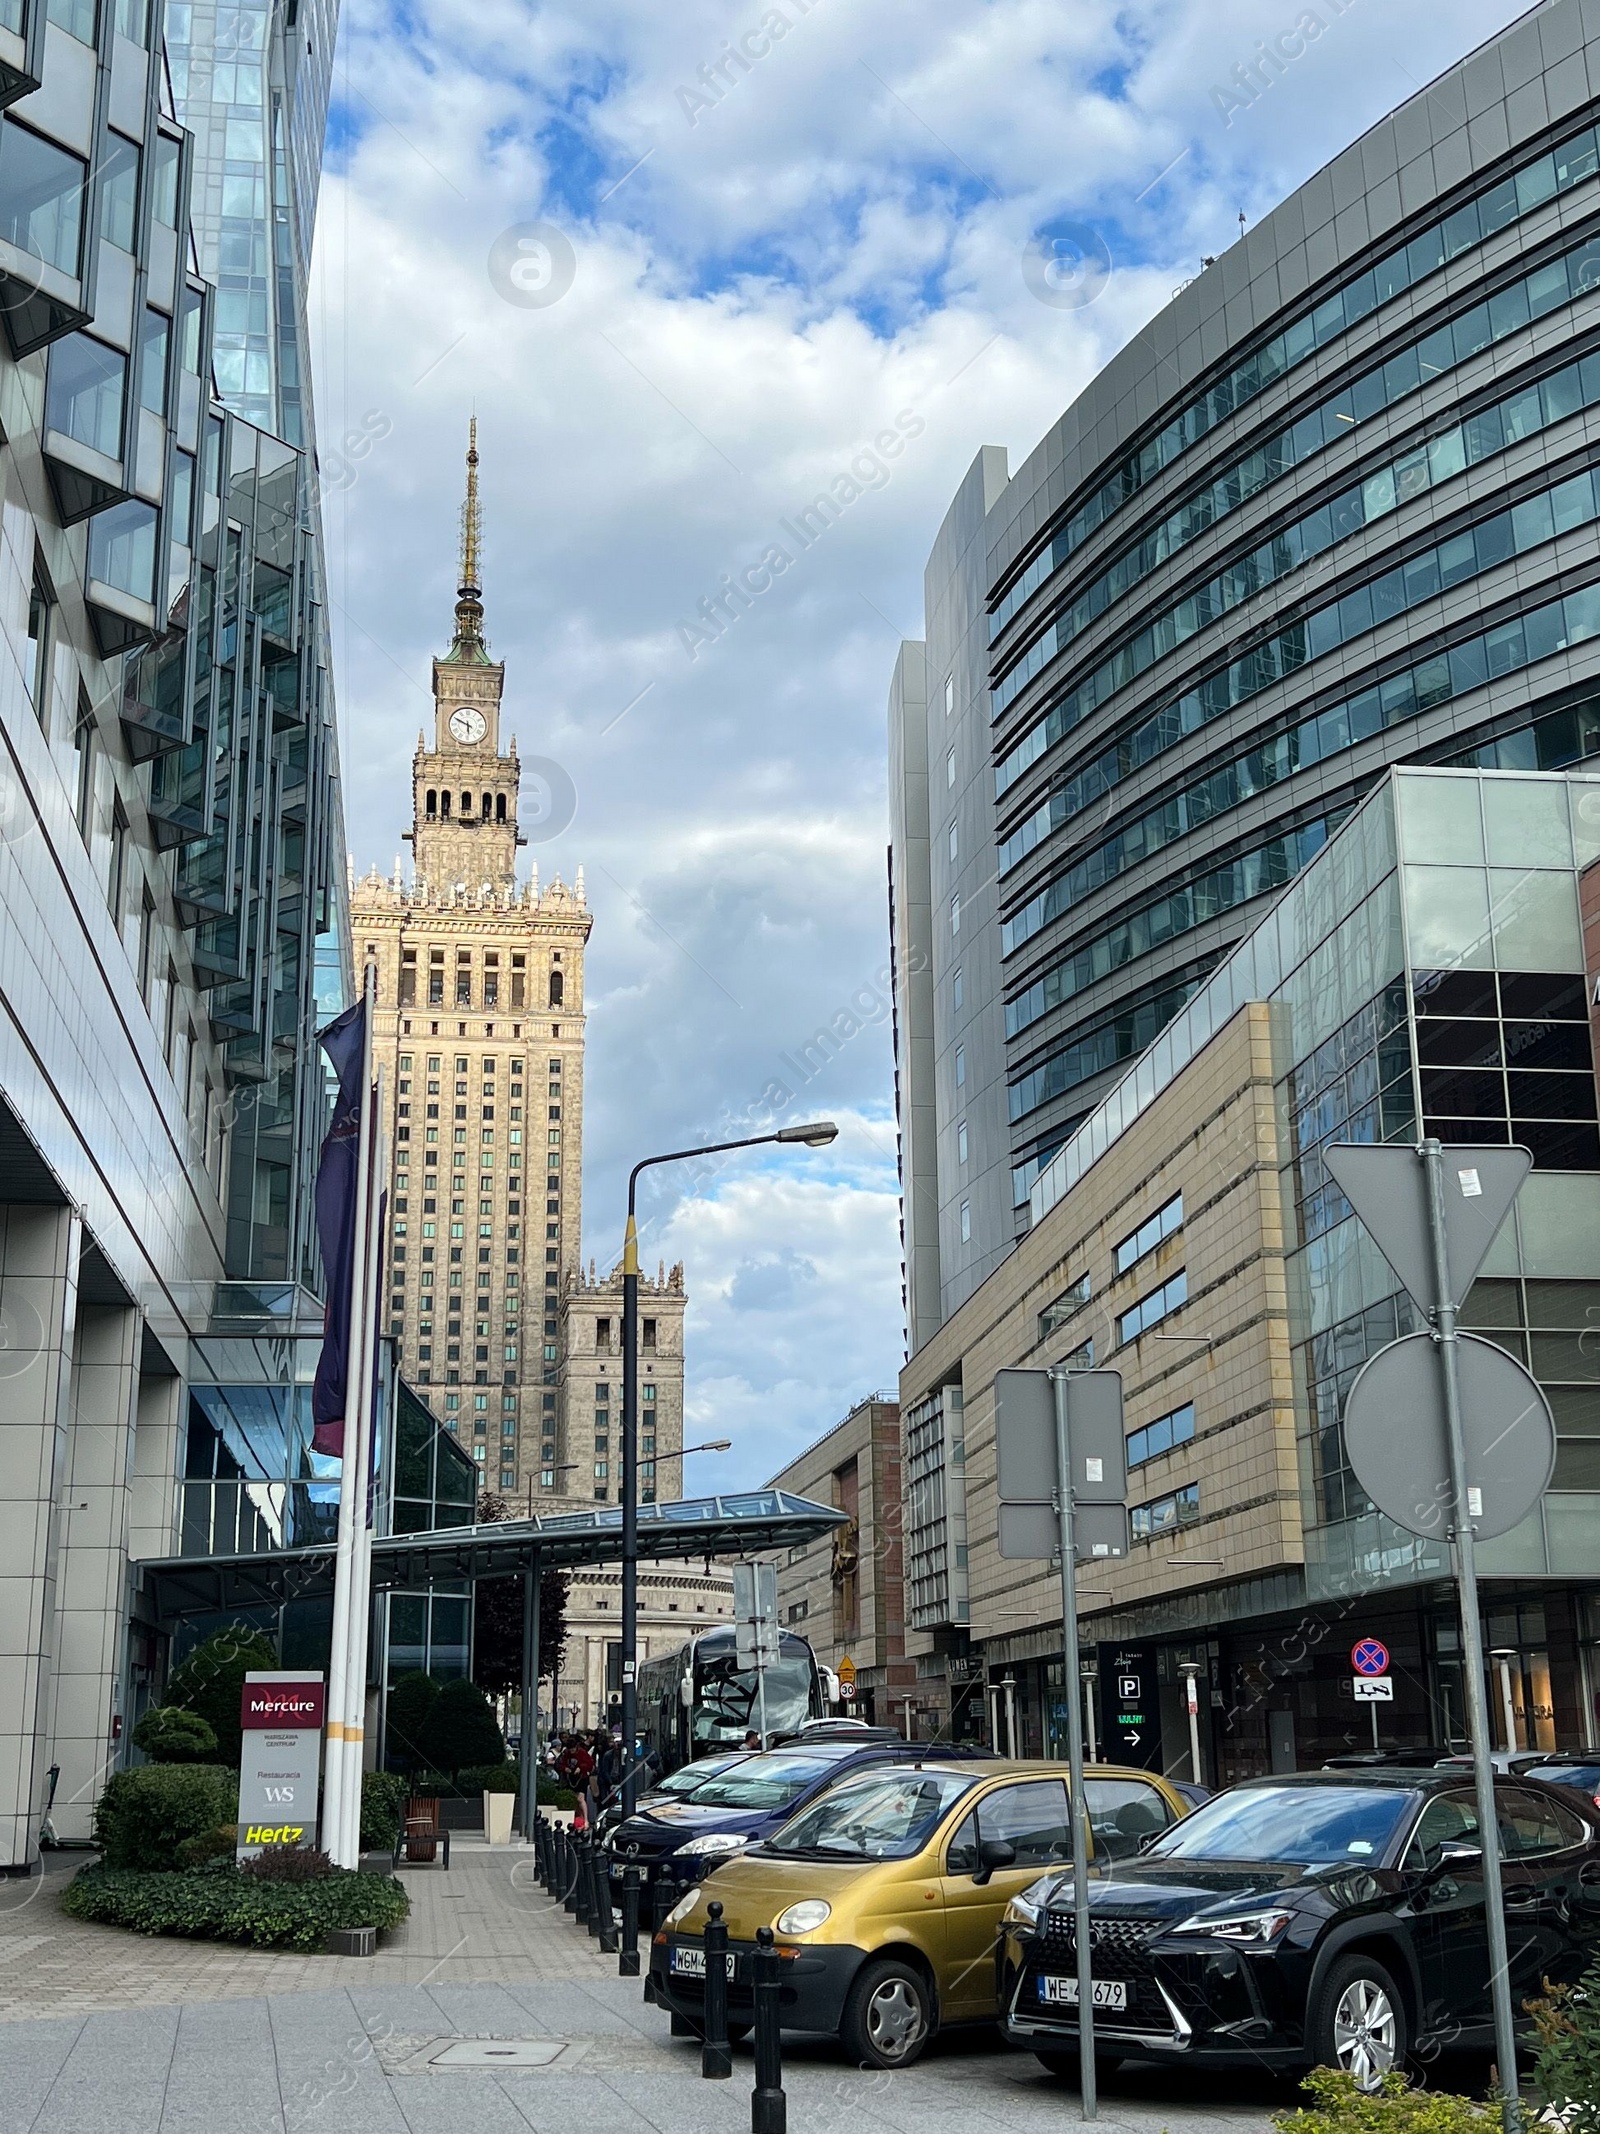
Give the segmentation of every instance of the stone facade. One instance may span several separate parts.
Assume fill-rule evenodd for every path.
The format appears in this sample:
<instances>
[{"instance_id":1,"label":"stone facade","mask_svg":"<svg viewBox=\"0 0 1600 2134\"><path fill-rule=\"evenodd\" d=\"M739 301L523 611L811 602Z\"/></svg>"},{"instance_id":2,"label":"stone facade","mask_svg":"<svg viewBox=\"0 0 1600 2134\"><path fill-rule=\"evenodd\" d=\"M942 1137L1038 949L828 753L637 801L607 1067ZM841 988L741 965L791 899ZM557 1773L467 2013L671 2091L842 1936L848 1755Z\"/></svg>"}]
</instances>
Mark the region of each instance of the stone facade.
<instances>
[{"instance_id":1,"label":"stone facade","mask_svg":"<svg viewBox=\"0 0 1600 2134\"><path fill-rule=\"evenodd\" d=\"M587 1277L574 1276L563 1298L561 1374L555 1436L546 1431L541 1444L541 1485L554 1489L566 1470L575 1476L566 1493L597 1498L620 1498L622 1285L620 1269L598 1280L592 1262ZM643 1503L656 1501L659 1472L663 1501L680 1495L684 1388L684 1269L680 1263L639 1280L639 1499Z\"/></svg>"},{"instance_id":2,"label":"stone facade","mask_svg":"<svg viewBox=\"0 0 1600 2134\"><path fill-rule=\"evenodd\" d=\"M782 1626L809 1641L820 1664L836 1672L847 1658L856 1668L857 1697L842 1708L876 1723L906 1726L922 1702L915 1661L906 1657L902 1537L900 1410L895 1397L876 1393L857 1403L847 1416L772 1478L769 1486L838 1507L849 1515L848 1527L793 1551L778 1566L779 1615Z\"/></svg>"}]
</instances>

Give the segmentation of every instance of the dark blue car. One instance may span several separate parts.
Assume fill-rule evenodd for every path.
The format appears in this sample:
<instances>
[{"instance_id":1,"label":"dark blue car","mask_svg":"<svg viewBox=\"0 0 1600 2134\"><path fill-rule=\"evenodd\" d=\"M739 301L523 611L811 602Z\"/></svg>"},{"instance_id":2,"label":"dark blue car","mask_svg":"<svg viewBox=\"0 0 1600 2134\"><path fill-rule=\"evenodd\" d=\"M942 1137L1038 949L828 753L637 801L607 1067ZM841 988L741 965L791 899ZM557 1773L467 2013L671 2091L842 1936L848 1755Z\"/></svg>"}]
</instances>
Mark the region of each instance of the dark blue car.
<instances>
[{"instance_id":1,"label":"dark blue car","mask_svg":"<svg viewBox=\"0 0 1600 2134\"><path fill-rule=\"evenodd\" d=\"M927 1759L931 1746L897 1739L865 1741L844 1734L748 1756L674 1800L654 1802L627 1819L613 1832L607 1848L614 1896L629 1865L641 1870L641 1918L659 1918L679 1896L718 1866L779 1827L842 1776L874 1763ZM941 1743L936 1752L941 1759L988 1753Z\"/></svg>"}]
</instances>

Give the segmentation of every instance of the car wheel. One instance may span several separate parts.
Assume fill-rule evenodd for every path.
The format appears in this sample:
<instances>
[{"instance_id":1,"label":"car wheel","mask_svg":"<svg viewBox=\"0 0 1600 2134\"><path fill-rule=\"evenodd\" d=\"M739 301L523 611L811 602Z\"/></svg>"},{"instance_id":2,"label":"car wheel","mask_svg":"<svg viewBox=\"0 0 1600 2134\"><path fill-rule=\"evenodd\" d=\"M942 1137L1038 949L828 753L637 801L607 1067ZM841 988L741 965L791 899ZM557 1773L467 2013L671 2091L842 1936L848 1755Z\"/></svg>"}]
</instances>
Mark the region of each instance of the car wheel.
<instances>
[{"instance_id":1,"label":"car wheel","mask_svg":"<svg viewBox=\"0 0 1600 2134\"><path fill-rule=\"evenodd\" d=\"M1368 2094L1378 2091L1383 2075L1403 2068L1408 2048L1407 2021L1402 1997L1392 1974L1373 1958L1359 1954L1335 1961L1320 1985L1310 2027L1310 2039L1317 2064L1335 2068L1352 2075L1359 2089Z\"/></svg>"},{"instance_id":2,"label":"car wheel","mask_svg":"<svg viewBox=\"0 0 1600 2134\"><path fill-rule=\"evenodd\" d=\"M841 2024L841 2037L855 2063L888 2070L910 2065L919 2057L933 2032L931 1991L922 1975L910 1965L897 1959L883 1959L864 1965L849 1993Z\"/></svg>"}]
</instances>

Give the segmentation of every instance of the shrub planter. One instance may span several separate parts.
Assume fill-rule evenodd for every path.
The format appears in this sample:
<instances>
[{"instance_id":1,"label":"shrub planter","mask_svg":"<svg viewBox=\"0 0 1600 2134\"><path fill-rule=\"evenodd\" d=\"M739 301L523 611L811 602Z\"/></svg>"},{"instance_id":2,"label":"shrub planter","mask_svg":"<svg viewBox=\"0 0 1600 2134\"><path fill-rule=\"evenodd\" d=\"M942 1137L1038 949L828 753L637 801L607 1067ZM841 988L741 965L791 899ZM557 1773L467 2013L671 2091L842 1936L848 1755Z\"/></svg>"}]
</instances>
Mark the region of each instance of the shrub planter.
<instances>
[{"instance_id":1,"label":"shrub planter","mask_svg":"<svg viewBox=\"0 0 1600 2134\"><path fill-rule=\"evenodd\" d=\"M302 1883L264 1882L224 1861L190 1872L143 1872L90 1865L79 1872L62 1899L69 1917L127 1928L135 1932L317 1952L325 1949L330 1932L353 1929L370 1932L399 1925L410 1909L404 1888L390 1876L342 1871Z\"/></svg>"},{"instance_id":2,"label":"shrub planter","mask_svg":"<svg viewBox=\"0 0 1600 2134\"><path fill-rule=\"evenodd\" d=\"M377 1929L370 1925L330 1929L326 1939L326 1952L331 1955L361 1957L371 1957L376 1953Z\"/></svg>"},{"instance_id":3,"label":"shrub planter","mask_svg":"<svg viewBox=\"0 0 1600 2134\"><path fill-rule=\"evenodd\" d=\"M506 1845L510 1843L516 1799L514 1794L485 1790L482 1795L483 1826L489 1845Z\"/></svg>"}]
</instances>

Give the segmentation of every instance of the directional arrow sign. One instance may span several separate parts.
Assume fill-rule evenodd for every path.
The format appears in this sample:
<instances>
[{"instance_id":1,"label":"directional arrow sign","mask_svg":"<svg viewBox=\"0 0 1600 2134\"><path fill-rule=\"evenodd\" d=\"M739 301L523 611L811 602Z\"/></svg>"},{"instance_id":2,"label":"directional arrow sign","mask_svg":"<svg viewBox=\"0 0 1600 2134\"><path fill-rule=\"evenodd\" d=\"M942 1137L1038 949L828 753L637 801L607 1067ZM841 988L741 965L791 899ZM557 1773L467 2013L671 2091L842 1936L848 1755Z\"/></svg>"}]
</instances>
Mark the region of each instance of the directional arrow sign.
<instances>
[{"instance_id":1,"label":"directional arrow sign","mask_svg":"<svg viewBox=\"0 0 1600 2134\"><path fill-rule=\"evenodd\" d=\"M1430 1230L1426 1168L1417 1150L1409 1145L1340 1144L1323 1150L1325 1166L1411 1296L1428 1312L1437 1308ZM1461 1304L1533 1163L1530 1152L1520 1146L1449 1144L1443 1151L1447 1256L1452 1304Z\"/></svg>"},{"instance_id":2,"label":"directional arrow sign","mask_svg":"<svg viewBox=\"0 0 1600 2134\"><path fill-rule=\"evenodd\" d=\"M1443 1539L1455 1523L1444 1400L1433 1335L1420 1331L1389 1344L1361 1367L1347 1397L1343 1425L1347 1456L1360 1484L1379 1509L1410 1533ZM1458 1340L1462 1431L1470 1516L1479 1541L1506 1534L1530 1512L1552 1480L1556 1446L1553 1418L1544 1391L1519 1362L1493 1343L1471 1334Z\"/></svg>"}]
</instances>

